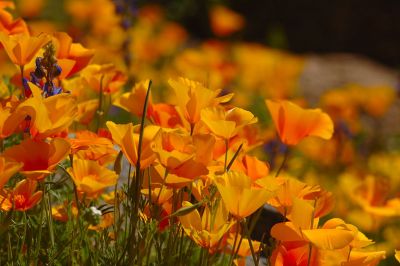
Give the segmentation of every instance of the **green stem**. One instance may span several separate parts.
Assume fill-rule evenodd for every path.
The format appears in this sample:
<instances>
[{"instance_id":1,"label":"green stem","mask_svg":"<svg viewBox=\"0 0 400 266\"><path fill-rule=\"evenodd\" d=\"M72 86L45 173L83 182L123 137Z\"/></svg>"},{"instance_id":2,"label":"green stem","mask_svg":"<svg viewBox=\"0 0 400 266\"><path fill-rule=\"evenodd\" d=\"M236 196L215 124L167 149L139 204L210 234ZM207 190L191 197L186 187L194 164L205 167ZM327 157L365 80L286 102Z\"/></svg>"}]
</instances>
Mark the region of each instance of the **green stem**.
<instances>
[{"instance_id":1,"label":"green stem","mask_svg":"<svg viewBox=\"0 0 400 266\"><path fill-rule=\"evenodd\" d=\"M103 114L102 106L103 98L103 83L104 75L102 75L100 79L99 90L99 103L97 112L98 120L97 119L96 133L98 133L98 131L101 125Z\"/></svg>"},{"instance_id":2,"label":"green stem","mask_svg":"<svg viewBox=\"0 0 400 266\"><path fill-rule=\"evenodd\" d=\"M247 226L247 222L245 219L243 222L244 231L249 243L250 248L252 257L254 262L256 266L258 266L258 260L256 259L256 255L253 247L251 237Z\"/></svg>"},{"instance_id":3,"label":"green stem","mask_svg":"<svg viewBox=\"0 0 400 266\"><path fill-rule=\"evenodd\" d=\"M225 153L224 168L224 172L228 171L227 170L227 166L228 152L228 147L229 149L228 144L228 139L225 139Z\"/></svg>"},{"instance_id":4,"label":"green stem","mask_svg":"<svg viewBox=\"0 0 400 266\"><path fill-rule=\"evenodd\" d=\"M22 100L25 99L25 89L23 83L24 85L24 65L21 65L20 67L21 83L21 97L20 97Z\"/></svg>"},{"instance_id":5,"label":"green stem","mask_svg":"<svg viewBox=\"0 0 400 266\"><path fill-rule=\"evenodd\" d=\"M289 149L287 146L285 153L284 152L284 157L282 163L279 168L275 176L276 177L278 177L280 173L283 169L285 165L289 155Z\"/></svg>"},{"instance_id":6,"label":"green stem","mask_svg":"<svg viewBox=\"0 0 400 266\"><path fill-rule=\"evenodd\" d=\"M51 243L52 251L54 251L55 244L54 237L53 224L51 210L51 196L49 192L49 191L46 190L46 185L44 185L44 189L46 204L46 209L48 221L49 231Z\"/></svg>"},{"instance_id":7,"label":"green stem","mask_svg":"<svg viewBox=\"0 0 400 266\"><path fill-rule=\"evenodd\" d=\"M239 233L239 220L237 220L236 225L236 231L234 240L234 244L233 244L229 260L228 266L231 266L232 265L235 254L235 251L238 237Z\"/></svg>"}]
</instances>

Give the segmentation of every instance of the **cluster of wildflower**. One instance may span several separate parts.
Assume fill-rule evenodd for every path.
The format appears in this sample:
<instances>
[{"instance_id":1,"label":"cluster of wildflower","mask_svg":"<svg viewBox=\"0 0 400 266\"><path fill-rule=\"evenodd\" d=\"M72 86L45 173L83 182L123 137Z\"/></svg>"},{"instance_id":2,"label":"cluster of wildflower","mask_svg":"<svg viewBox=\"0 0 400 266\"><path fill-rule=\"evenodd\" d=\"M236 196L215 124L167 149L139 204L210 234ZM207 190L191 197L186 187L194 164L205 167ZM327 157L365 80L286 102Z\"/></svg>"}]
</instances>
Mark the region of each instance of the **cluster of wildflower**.
<instances>
[{"instance_id":1,"label":"cluster of wildflower","mask_svg":"<svg viewBox=\"0 0 400 266\"><path fill-rule=\"evenodd\" d=\"M303 60L288 59L294 66L271 70L271 65L285 57L279 52L248 44L231 45L228 50L238 58L229 60L223 56L224 44L207 44L198 49L184 51L172 61L189 76L200 75L195 66L186 69L187 64L206 67L218 74L203 83L191 78L174 77L154 86L151 80L145 79L128 88L126 82L135 78L112 64L91 64L95 52L73 41L67 33L32 35L23 20L14 20L6 8L14 5L0 3L1 26L0 41L12 63L20 67L22 84L11 78L12 85L0 83L0 87L20 86L23 92L9 90L0 100L0 221L2 230L7 231L8 241L0 242L0 256L18 264L45 264L50 263L87 265L108 264L150 264L207 265L212 264L243 265L249 256L257 266L264 254L270 265L376 265L398 246L378 246L359 230L376 231L389 220L400 215L400 199L387 184L399 184L398 175L387 161L400 161L400 157L370 157L371 173L364 176L356 167L341 174L336 195L347 194L355 208L339 205L344 212L354 213L353 217L332 210L341 199L318 184L326 171L311 172L310 166L334 165L340 156L345 166L353 165L355 149L349 139L360 131L355 122L365 113L378 117L387 111L391 90L374 100L372 89L360 98L359 91L365 89L355 85L345 92L352 91L352 97L345 97L342 87L332 91L320 101L324 110L304 108L292 101L282 99L293 95L290 84L282 81L287 77L294 78ZM143 21L139 20L140 32L156 29L173 39L172 43L156 42L158 46L148 52L158 35L146 43L135 37L132 42L139 58L153 62L152 71L158 67L161 57L171 55L182 34L174 35L176 28L170 23L165 28L152 25L157 19ZM232 89L213 89L219 87L232 88L235 80L237 86L253 89L270 81L273 85L261 105L269 111L259 111L270 119L271 129L261 129L254 113L238 106ZM224 21L213 21L216 36L225 36L240 29L244 22L232 11L219 7L214 13ZM108 12L115 3L119 15L136 14L135 2L125 1L94 0L76 3L81 11L87 2L93 3L94 17L102 6L94 5L99 1L106 1ZM282 218L264 231L257 240L252 236L257 218L264 210L265 205ZM128 118L125 123L113 121L110 110L112 106L119 113L118 121L122 121L124 112ZM171 96L166 101L154 96L159 86ZM23 69L30 70L30 82L24 75ZM365 221L356 220L361 208ZM259 71L267 73L266 81L260 79ZM378 175L389 176L386 185ZM35 64L34 69L28 69L33 60ZM135 125L130 117L141 122ZM260 159L266 154L269 162ZM244 77L234 78L241 72Z\"/></svg>"}]
</instances>

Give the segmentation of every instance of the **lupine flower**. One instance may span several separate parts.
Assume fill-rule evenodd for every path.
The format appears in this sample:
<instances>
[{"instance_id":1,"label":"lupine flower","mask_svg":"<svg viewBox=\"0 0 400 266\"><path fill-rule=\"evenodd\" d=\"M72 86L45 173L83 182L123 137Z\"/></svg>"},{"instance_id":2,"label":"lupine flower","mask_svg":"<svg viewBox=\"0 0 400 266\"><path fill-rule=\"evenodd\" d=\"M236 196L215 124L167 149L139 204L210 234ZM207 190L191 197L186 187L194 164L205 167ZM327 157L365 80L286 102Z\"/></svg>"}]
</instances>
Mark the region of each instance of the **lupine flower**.
<instances>
[{"instance_id":1,"label":"lupine flower","mask_svg":"<svg viewBox=\"0 0 400 266\"><path fill-rule=\"evenodd\" d=\"M266 104L270 112L277 131L282 142L288 145L297 145L303 138L310 136L314 136L326 139L331 139L333 132L333 123L330 117L319 109L304 109L288 101L277 101L266 100Z\"/></svg>"},{"instance_id":2,"label":"lupine flower","mask_svg":"<svg viewBox=\"0 0 400 266\"><path fill-rule=\"evenodd\" d=\"M52 173L57 164L61 162L69 153L70 149L70 145L68 141L60 138L55 138L48 143L44 141L35 141L31 139L27 139L23 141L18 145L13 146L5 150L4 155L7 157L24 164L20 172L29 178L39 180L43 179L47 175Z\"/></svg>"},{"instance_id":3,"label":"lupine flower","mask_svg":"<svg viewBox=\"0 0 400 266\"><path fill-rule=\"evenodd\" d=\"M41 191L36 191L37 183L35 180L28 179L24 179L16 184L15 188L11 191L6 192L6 198L1 194L0 199L1 209L7 211L13 209L17 211L25 211L33 207L41 200L43 192Z\"/></svg>"}]
</instances>

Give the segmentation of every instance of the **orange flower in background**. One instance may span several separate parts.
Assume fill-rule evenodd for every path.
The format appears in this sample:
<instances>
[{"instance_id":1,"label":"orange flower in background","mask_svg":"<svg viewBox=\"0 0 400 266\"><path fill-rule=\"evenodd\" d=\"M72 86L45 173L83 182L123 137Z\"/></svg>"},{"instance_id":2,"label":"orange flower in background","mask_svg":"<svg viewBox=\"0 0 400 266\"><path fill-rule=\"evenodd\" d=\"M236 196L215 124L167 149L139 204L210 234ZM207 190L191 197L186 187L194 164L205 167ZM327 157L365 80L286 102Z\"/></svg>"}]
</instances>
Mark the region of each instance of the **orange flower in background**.
<instances>
[{"instance_id":1,"label":"orange flower in background","mask_svg":"<svg viewBox=\"0 0 400 266\"><path fill-rule=\"evenodd\" d=\"M23 166L21 170L22 174L29 178L39 180L43 179L47 175L52 173L57 164L61 162L69 153L70 149L70 145L68 141L60 138L55 138L49 143L42 141L35 141L31 139L27 139L23 141L18 145L13 146L5 150L4 155L18 162L22 162Z\"/></svg>"},{"instance_id":2,"label":"orange flower in background","mask_svg":"<svg viewBox=\"0 0 400 266\"><path fill-rule=\"evenodd\" d=\"M2 194L0 198L1 209L7 211L11 210L12 208L17 211L25 211L33 207L41 200L43 192L41 191L36 191L37 183L35 180L28 179L24 179L16 184L15 188L11 191L6 192L7 194L5 198Z\"/></svg>"},{"instance_id":3,"label":"orange flower in background","mask_svg":"<svg viewBox=\"0 0 400 266\"><path fill-rule=\"evenodd\" d=\"M67 171L71 176L77 188L78 192L83 193L88 198L96 198L100 196L103 192L105 188L115 185L117 181L118 175L113 171L99 164L95 161L86 160L78 159L74 159L73 164L73 168L68 168Z\"/></svg>"},{"instance_id":4,"label":"orange flower in background","mask_svg":"<svg viewBox=\"0 0 400 266\"><path fill-rule=\"evenodd\" d=\"M331 139L333 132L333 123L330 117L319 109L304 109L288 101L276 101L266 100L266 104L270 112L277 131L282 142L288 145L297 145L303 138L310 136L315 136L324 139Z\"/></svg>"},{"instance_id":5,"label":"orange flower in background","mask_svg":"<svg viewBox=\"0 0 400 266\"><path fill-rule=\"evenodd\" d=\"M114 101L113 105L117 106L127 111L136 116L141 117L143 113L144 105L147 92L149 85L150 80L147 80L136 83L130 92L125 93L120 96ZM151 95L149 95L147 110L147 116L151 116L153 112L153 108L152 99Z\"/></svg>"},{"instance_id":6,"label":"orange flower in background","mask_svg":"<svg viewBox=\"0 0 400 266\"><path fill-rule=\"evenodd\" d=\"M63 69L59 77L61 79L69 77L86 67L94 55L94 50L84 48L81 44L77 43L72 43L72 38L66 33L62 32L58 32L53 34L53 41L56 47L56 51L57 64Z\"/></svg>"},{"instance_id":7,"label":"orange flower in background","mask_svg":"<svg viewBox=\"0 0 400 266\"><path fill-rule=\"evenodd\" d=\"M23 19L19 18L15 20L13 18L11 14L7 11L4 9L7 8L14 9L15 7L14 3L11 1L1 1L0 4L0 32L3 32L8 35L12 35L22 33L29 33L27 25Z\"/></svg>"},{"instance_id":8,"label":"orange flower in background","mask_svg":"<svg viewBox=\"0 0 400 266\"><path fill-rule=\"evenodd\" d=\"M25 33L16 35L12 35L8 36L3 33L0 33L0 42L3 44L4 48L8 55L11 61L15 64L19 66L23 66L29 63L42 47L51 40L50 36L45 34L41 34L37 36L31 36Z\"/></svg>"},{"instance_id":9,"label":"orange flower in background","mask_svg":"<svg viewBox=\"0 0 400 266\"><path fill-rule=\"evenodd\" d=\"M130 123L131 124L116 124L109 120L106 124L107 128L111 131L113 141L119 146L126 157L130 163L134 166L136 165L138 158L138 149L139 135L140 125L134 126ZM141 159L140 164L142 169L146 168L153 163L156 158L156 154L152 151L153 140L158 133L160 128L156 126L146 126L144 129L144 133L143 137Z\"/></svg>"},{"instance_id":10,"label":"orange flower in background","mask_svg":"<svg viewBox=\"0 0 400 266\"><path fill-rule=\"evenodd\" d=\"M52 207L52 211L51 209L53 219L59 221L63 222L67 222L68 220L68 202L64 202L63 204L57 205ZM71 213L73 217L77 217L78 213L78 209L75 202L72 202L71 205Z\"/></svg>"},{"instance_id":11,"label":"orange flower in background","mask_svg":"<svg viewBox=\"0 0 400 266\"><path fill-rule=\"evenodd\" d=\"M245 21L243 17L239 14L221 5L213 7L210 12L210 20L211 28L214 34L222 37L227 36L243 28Z\"/></svg>"},{"instance_id":12,"label":"orange flower in background","mask_svg":"<svg viewBox=\"0 0 400 266\"><path fill-rule=\"evenodd\" d=\"M23 165L23 163L11 160L6 157L2 156L0 156L0 190L7 183L9 179L21 169Z\"/></svg>"}]
</instances>

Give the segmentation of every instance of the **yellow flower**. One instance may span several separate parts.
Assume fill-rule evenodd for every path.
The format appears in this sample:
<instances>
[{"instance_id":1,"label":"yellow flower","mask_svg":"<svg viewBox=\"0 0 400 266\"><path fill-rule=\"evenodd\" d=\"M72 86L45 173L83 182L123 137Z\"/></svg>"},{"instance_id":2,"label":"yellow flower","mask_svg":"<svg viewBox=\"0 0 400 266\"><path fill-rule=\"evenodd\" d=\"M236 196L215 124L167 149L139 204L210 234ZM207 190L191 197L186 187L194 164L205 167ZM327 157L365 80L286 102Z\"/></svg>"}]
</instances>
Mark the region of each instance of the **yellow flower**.
<instances>
[{"instance_id":1,"label":"yellow flower","mask_svg":"<svg viewBox=\"0 0 400 266\"><path fill-rule=\"evenodd\" d=\"M251 178L243 173L234 171L230 171L220 176L215 176L215 182L222 199L230 213L240 219L244 218L250 215L263 205L274 195L274 191L266 188L261 188L252 182Z\"/></svg>"},{"instance_id":2,"label":"yellow flower","mask_svg":"<svg viewBox=\"0 0 400 266\"><path fill-rule=\"evenodd\" d=\"M115 172L104 167L94 161L78 159L74 159L73 164L73 168L66 169L71 176L77 188L78 192L84 193L87 198L97 198L103 192L105 188L115 185L118 176Z\"/></svg>"}]
</instances>

